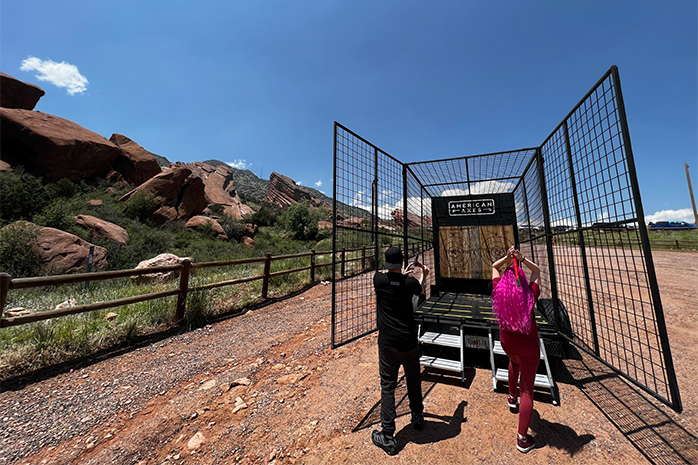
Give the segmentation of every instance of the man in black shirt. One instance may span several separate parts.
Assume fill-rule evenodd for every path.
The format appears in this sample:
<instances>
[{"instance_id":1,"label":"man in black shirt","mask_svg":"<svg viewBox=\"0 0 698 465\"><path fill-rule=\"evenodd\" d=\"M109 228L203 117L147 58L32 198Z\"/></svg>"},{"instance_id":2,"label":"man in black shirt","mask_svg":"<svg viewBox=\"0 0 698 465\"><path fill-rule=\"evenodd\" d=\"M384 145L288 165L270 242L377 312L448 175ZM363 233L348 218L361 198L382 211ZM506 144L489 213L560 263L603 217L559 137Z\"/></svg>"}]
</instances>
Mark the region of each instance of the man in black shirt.
<instances>
[{"instance_id":1,"label":"man in black shirt","mask_svg":"<svg viewBox=\"0 0 698 465\"><path fill-rule=\"evenodd\" d=\"M396 413L395 402L395 392L400 364L404 367L411 413L411 424L415 430L421 430L424 424L417 328L413 313L413 297L423 295L429 268L420 263L415 266L422 267L421 282L411 275L415 267L411 264L402 273L403 255L399 247L390 247L385 253L387 273L377 272L374 276L374 286L376 293L378 312L377 316L379 355L379 366L381 390L381 421L382 431L374 430L372 436L373 443L384 450L390 455L397 453L397 444L394 438Z\"/></svg>"}]
</instances>

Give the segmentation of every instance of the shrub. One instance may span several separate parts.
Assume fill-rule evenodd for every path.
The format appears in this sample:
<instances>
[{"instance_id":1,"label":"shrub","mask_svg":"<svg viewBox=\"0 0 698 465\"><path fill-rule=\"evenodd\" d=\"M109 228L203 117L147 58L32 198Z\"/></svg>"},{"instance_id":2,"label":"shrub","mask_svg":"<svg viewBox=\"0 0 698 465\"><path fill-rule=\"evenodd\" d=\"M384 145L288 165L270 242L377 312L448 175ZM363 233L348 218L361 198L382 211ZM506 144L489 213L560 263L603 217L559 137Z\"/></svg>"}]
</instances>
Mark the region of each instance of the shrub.
<instances>
[{"instance_id":1,"label":"shrub","mask_svg":"<svg viewBox=\"0 0 698 465\"><path fill-rule=\"evenodd\" d=\"M9 172L0 172L0 214L2 218L2 224L8 224L17 220L31 220L34 215L40 212L48 202L50 198L45 188L39 179L25 172L21 168L17 170Z\"/></svg>"},{"instance_id":2,"label":"shrub","mask_svg":"<svg viewBox=\"0 0 698 465\"><path fill-rule=\"evenodd\" d=\"M0 271L5 272L14 277L27 277L41 274L43 268L39 261L39 258L33 247L34 243L40 232L40 228L36 225L30 223L20 222L5 227L0 232Z\"/></svg>"},{"instance_id":3,"label":"shrub","mask_svg":"<svg viewBox=\"0 0 698 465\"><path fill-rule=\"evenodd\" d=\"M47 192L50 198L56 198L60 197L65 198L70 198L76 195L78 191L78 186L73 182L67 178L63 178L55 183L48 184L46 187Z\"/></svg>"},{"instance_id":4,"label":"shrub","mask_svg":"<svg viewBox=\"0 0 698 465\"><path fill-rule=\"evenodd\" d=\"M124 208L124 213L131 218L135 219L143 223L152 224L152 215L161 207L157 199L152 193L145 191L139 191L126 201L126 204Z\"/></svg>"},{"instance_id":5,"label":"shrub","mask_svg":"<svg viewBox=\"0 0 698 465\"><path fill-rule=\"evenodd\" d=\"M293 233L295 239L303 241L314 239L317 235L318 229L317 222L312 216L308 206L305 204L297 203L289 207L278 219L282 226Z\"/></svg>"},{"instance_id":6,"label":"shrub","mask_svg":"<svg viewBox=\"0 0 698 465\"><path fill-rule=\"evenodd\" d=\"M230 241L240 242L245 235L247 231L247 226L242 222L235 219L228 215L223 215L217 220L223 229L227 236Z\"/></svg>"},{"instance_id":7,"label":"shrub","mask_svg":"<svg viewBox=\"0 0 698 465\"><path fill-rule=\"evenodd\" d=\"M70 206L67 200L59 198L44 208L42 212L34 217L34 223L44 226L59 229L65 231L73 232L75 224L74 216L71 211Z\"/></svg>"},{"instance_id":8,"label":"shrub","mask_svg":"<svg viewBox=\"0 0 698 465\"><path fill-rule=\"evenodd\" d=\"M255 224L259 226L273 226L277 221L278 214L278 210L273 208L270 204L264 204L256 213L249 214L244 217L244 221Z\"/></svg>"}]
</instances>

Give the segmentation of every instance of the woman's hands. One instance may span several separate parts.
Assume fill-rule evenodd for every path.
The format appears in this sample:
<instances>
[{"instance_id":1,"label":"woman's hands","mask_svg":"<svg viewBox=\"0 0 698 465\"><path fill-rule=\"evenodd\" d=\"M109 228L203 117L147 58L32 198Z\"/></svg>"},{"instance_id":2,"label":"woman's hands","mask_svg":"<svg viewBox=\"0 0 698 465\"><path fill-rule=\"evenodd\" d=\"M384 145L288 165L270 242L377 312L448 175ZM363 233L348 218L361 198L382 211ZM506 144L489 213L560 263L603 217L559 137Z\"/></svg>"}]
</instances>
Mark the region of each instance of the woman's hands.
<instances>
[{"instance_id":1,"label":"woman's hands","mask_svg":"<svg viewBox=\"0 0 698 465\"><path fill-rule=\"evenodd\" d=\"M519 261L523 261L524 259L523 254L517 249L513 246L508 249L507 254L508 257L517 259Z\"/></svg>"}]
</instances>

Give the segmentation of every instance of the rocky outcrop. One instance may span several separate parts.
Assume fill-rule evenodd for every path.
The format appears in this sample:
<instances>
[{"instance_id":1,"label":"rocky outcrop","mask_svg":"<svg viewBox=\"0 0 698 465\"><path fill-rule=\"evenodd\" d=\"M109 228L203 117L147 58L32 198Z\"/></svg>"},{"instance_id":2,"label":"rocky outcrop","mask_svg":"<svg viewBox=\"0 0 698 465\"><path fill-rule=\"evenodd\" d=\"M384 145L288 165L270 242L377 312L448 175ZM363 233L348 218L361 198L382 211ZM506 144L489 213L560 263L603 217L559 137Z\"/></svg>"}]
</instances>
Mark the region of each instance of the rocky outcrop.
<instances>
[{"instance_id":1,"label":"rocky outcrop","mask_svg":"<svg viewBox=\"0 0 698 465\"><path fill-rule=\"evenodd\" d=\"M154 214L155 223L161 224L177 219L187 220L204 210L207 206L204 191L204 185L202 179L190 176L192 171L182 166L175 166L158 174L120 198L120 201L126 201L138 192L145 191L154 195L161 207Z\"/></svg>"},{"instance_id":2,"label":"rocky outcrop","mask_svg":"<svg viewBox=\"0 0 698 465\"><path fill-rule=\"evenodd\" d=\"M178 166L183 166L191 170L193 177L197 177L201 179L204 185L206 201L209 208L216 205L222 206L223 213L237 219L242 219L246 214L253 213L253 210L248 206L242 203L236 191L233 176L233 170L226 165L220 165L214 166L210 164L199 162L195 162Z\"/></svg>"},{"instance_id":3,"label":"rocky outcrop","mask_svg":"<svg viewBox=\"0 0 698 465\"><path fill-rule=\"evenodd\" d=\"M0 107L29 110L33 110L41 97L45 94L44 90L35 85L24 82L4 73L0 72Z\"/></svg>"},{"instance_id":4,"label":"rocky outcrop","mask_svg":"<svg viewBox=\"0 0 698 465\"><path fill-rule=\"evenodd\" d=\"M106 174L115 161L122 153L121 149L103 137L73 122L46 113L21 109L0 108L0 135L2 133L1 158L12 165L24 165L27 170L47 181L52 182L65 178L77 181L96 175Z\"/></svg>"},{"instance_id":5,"label":"rocky outcrop","mask_svg":"<svg viewBox=\"0 0 698 465\"><path fill-rule=\"evenodd\" d=\"M4 161L0 160L0 171L12 171L11 165L10 165Z\"/></svg>"},{"instance_id":6,"label":"rocky outcrop","mask_svg":"<svg viewBox=\"0 0 698 465\"><path fill-rule=\"evenodd\" d=\"M191 260L191 257L179 257L170 253L163 253L153 258L146 260L140 262L135 268L136 269L150 268L157 267L175 265L181 264L186 259ZM165 282L170 281L179 277L180 273L177 269L173 271L159 272L150 273L138 276L134 276L130 279L137 284L144 284L156 282Z\"/></svg>"},{"instance_id":7,"label":"rocky outcrop","mask_svg":"<svg viewBox=\"0 0 698 465\"><path fill-rule=\"evenodd\" d=\"M243 236L241 243L250 248L254 247L256 243L252 238L245 236L244 238Z\"/></svg>"},{"instance_id":8,"label":"rocky outcrop","mask_svg":"<svg viewBox=\"0 0 698 465\"><path fill-rule=\"evenodd\" d=\"M298 185L289 177L273 172L270 177L270 181L267 194L267 202L274 204L284 209L294 204L304 202L309 204L309 206L316 207L324 206L332 210L332 206L324 202L307 189Z\"/></svg>"},{"instance_id":9,"label":"rocky outcrop","mask_svg":"<svg viewBox=\"0 0 698 465\"><path fill-rule=\"evenodd\" d=\"M31 246L42 266L53 274L61 274L87 270L90 247L94 247L92 270L104 268L107 264L106 249L89 243L74 235L54 228L42 227L26 221L19 221L2 228L38 228L39 233Z\"/></svg>"},{"instance_id":10,"label":"rocky outcrop","mask_svg":"<svg viewBox=\"0 0 698 465\"><path fill-rule=\"evenodd\" d=\"M133 185L138 186L152 177L160 173L161 169L153 154L129 138L123 135L114 133L109 140L122 150L122 154L117 158L113 166L115 170L122 174L125 181Z\"/></svg>"},{"instance_id":11,"label":"rocky outcrop","mask_svg":"<svg viewBox=\"0 0 698 465\"><path fill-rule=\"evenodd\" d=\"M416 214L412 213L408 211L407 217L407 221L408 227L418 227L422 226L422 217ZM401 209L396 209L391 212L391 215L396 224L401 227L404 225L404 211ZM423 217L424 222L423 227L432 226L432 217Z\"/></svg>"},{"instance_id":12,"label":"rocky outcrop","mask_svg":"<svg viewBox=\"0 0 698 465\"><path fill-rule=\"evenodd\" d=\"M76 224L91 231L97 235L105 238L122 246L126 246L128 244L129 236L125 229L117 225L100 219L90 215L76 215L75 220Z\"/></svg>"},{"instance_id":13,"label":"rocky outcrop","mask_svg":"<svg viewBox=\"0 0 698 465\"><path fill-rule=\"evenodd\" d=\"M216 233L218 238L227 241L228 237L222 227L216 219L204 216L194 216L186 223L186 227L189 228L196 229L200 227L209 227Z\"/></svg>"}]
</instances>

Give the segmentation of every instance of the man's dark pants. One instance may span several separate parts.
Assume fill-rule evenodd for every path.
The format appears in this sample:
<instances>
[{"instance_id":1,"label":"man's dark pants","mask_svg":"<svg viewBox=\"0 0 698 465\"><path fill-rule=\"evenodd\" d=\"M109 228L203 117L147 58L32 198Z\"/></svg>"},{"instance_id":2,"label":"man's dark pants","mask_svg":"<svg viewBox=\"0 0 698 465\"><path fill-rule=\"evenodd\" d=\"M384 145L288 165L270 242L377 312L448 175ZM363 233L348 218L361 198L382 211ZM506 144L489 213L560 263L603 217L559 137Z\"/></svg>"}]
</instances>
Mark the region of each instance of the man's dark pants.
<instances>
[{"instance_id":1,"label":"man's dark pants","mask_svg":"<svg viewBox=\"0 0 698 465\"><path fill-rule=\"evenodd\" d=\"M421 385L419 354L418 346L409 351L398 351L385 347L379 346L379 365L381 392L381 423L383 432L388 435L393 435L396 429L395 424L396 413L395 400L395 391L397 383L399 367L403 365L406 379L410 410L414 413L423 413L423 407Z\"/></svg>"}]
</instances>

